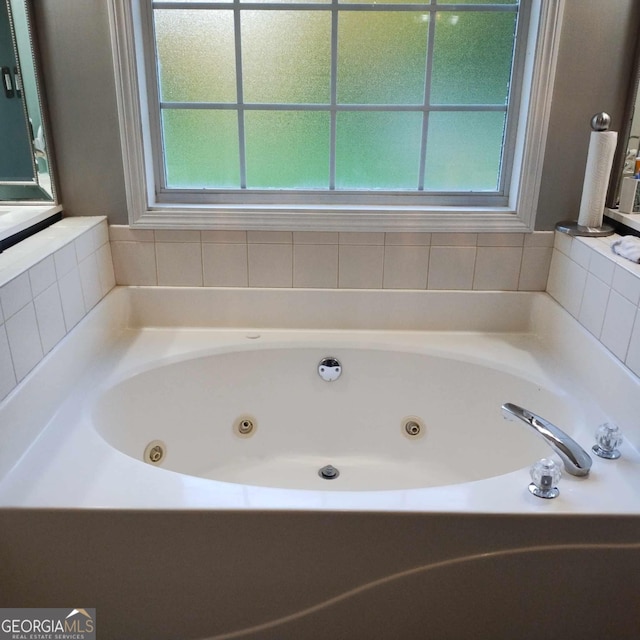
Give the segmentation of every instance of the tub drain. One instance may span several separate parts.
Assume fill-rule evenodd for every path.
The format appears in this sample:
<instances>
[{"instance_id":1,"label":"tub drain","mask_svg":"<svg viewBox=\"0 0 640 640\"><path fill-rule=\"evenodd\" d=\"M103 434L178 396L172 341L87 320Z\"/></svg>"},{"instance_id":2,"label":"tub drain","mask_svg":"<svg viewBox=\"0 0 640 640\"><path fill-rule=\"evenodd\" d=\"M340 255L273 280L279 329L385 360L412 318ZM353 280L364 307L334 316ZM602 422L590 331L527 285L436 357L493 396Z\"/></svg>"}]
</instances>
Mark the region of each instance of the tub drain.
<instances>
[{"instance_id":1,"label":"tub drain","mask_svg":"<svg viewBox=\"0 0 640 640\"><path fill-rule=\"evenodd\" d=\"M337 478L340 474L339 470L331 465L327 465L318 470L318 475L324 479L331 480Z\"/></svg>"}]
</instances>

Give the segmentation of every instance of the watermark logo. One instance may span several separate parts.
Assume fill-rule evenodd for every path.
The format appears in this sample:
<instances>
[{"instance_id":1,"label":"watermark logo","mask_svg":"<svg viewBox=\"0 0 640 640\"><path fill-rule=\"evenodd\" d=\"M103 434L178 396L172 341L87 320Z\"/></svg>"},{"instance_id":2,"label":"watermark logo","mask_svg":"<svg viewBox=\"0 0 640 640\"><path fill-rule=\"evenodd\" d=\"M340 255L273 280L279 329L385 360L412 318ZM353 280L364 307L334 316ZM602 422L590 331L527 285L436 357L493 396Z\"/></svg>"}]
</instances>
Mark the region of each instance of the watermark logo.
<instances>
[{"instance_id":1,"label":"watermark logo","mask_svg":"<svg viewBox=\"0 0 640 640\"><path fill-rule=\"evenodd\" d=\"M2 608L0 612L0 640L96 640L96 615L95 608L12 608Z\"/></svg>"}]
</instances>

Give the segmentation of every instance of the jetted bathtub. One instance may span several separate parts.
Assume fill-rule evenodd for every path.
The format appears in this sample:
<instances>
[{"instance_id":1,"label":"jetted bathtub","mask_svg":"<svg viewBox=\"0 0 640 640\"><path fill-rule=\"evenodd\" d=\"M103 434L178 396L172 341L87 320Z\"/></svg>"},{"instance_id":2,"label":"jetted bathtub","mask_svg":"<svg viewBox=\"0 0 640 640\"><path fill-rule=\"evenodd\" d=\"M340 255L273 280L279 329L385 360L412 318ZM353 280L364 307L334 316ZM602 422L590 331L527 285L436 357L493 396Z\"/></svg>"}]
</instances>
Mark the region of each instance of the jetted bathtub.
<instances>
[{"instance_id":1,"label":"jetted bathtub","mask_svg":"<svg viewBox=\"0 0 640 640\"><path fill-rule=\"evenodd\" d=\"M473 292L334 291L120 288L113 291L0 407L0 420L10 437L0 453L1 551L5 571L0 606L95 606L100 638L326 638L555 638L577 633L584 638L637 638L640 628L640 459L638 452L639 381L545 294ZM597 425L615 420L627 434L619 461L595 459L586 479L564 474L557 500L536 499L528 490L530 465L542 457L554 457L548 445L523 423L505 421L500 410L503 402L515 403L555 423L590 452ZM339 362L338 379L324 380L320 368L335 366Z\"/></svg>"}]
</instances>

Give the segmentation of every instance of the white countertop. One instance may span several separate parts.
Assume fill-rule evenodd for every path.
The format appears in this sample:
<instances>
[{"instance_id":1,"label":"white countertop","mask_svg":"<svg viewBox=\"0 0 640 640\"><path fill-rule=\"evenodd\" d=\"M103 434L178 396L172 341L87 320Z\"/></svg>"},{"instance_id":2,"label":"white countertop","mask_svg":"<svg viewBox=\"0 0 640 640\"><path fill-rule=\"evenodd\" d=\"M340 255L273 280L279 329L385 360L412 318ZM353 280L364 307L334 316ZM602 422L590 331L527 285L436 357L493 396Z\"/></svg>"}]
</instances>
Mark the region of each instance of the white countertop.
<instances>
[{"instance_id":1,"label":"white countertop","mask_svg":"<svg viewBox=\"0 0 640 640\"><path fill-rule=\"evenodd\" d=\"M38 206L26 205L2 205L0 208L0 240L3 240L32 226L48 218L62 210L61 205L42 205Z\"/></svg>"}]
</instances>

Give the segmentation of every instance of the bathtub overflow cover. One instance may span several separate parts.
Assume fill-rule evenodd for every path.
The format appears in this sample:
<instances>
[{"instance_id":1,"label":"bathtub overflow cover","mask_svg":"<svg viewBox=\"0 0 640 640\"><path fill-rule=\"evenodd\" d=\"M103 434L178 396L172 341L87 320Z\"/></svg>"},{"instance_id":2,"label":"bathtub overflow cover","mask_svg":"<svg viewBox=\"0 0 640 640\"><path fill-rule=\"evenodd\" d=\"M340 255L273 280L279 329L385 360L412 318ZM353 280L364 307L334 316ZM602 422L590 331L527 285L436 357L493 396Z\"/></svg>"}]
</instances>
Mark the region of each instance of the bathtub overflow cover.
<instances>
[{"instance_id":1,"label":"bathtub overflow cover","mask_svg":"<svg viewBox=\"0 0 640 640\"><path fill-rule=\"evenodd\" d=\"M331 480L337 478L340 474L338 469L331 465L327 465L318 470L318 475L324 479Z\"/></svg>"},{"instance_id":2,"label":"bathtub overflow cover","mask_svg":"<svg viewBox=\"0 0 640 640\"><path fill-rule=\"evenodd\" d=\"M320 377L327 382L335 381L340 377L342 370L340 361L334 357L325 357L319 362L317 370Z\"/></svg>"}]
</instances>

